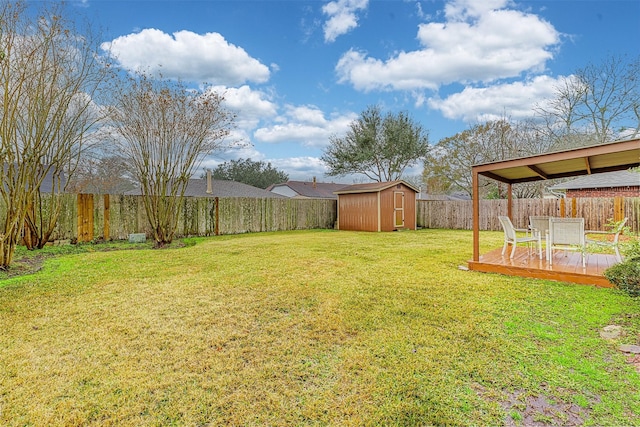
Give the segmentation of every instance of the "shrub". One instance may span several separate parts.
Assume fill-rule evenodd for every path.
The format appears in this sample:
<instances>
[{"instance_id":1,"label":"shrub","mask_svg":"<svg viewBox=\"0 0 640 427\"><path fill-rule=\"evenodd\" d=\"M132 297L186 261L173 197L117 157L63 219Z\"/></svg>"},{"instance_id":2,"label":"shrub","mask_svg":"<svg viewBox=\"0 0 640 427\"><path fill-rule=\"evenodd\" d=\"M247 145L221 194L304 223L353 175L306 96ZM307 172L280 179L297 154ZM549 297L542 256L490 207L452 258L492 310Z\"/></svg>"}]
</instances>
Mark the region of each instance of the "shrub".
<instances>
[{"instance_id":1,"label":"shrub","mask_svg":"<svg viewBox=\"0 0 640 427\"><path fill-rule=\"evenodd\" d=\"M615 265L604 271L604 276L614 285L631 296L634 297L640 296L640 257L631 258L629 257L623 262Z\"/></svg>"},{"instance_id":2,"label":"shrub","mask_svg":"<svg viewBox=\"0 0 640 427\"><path fill-rule=\"evenodd\" d=\"M626 243L622 246L623 252L627 260L636 260L636 261L640 260L640 238L635 238Z\"/></svg>"}]
</instances>

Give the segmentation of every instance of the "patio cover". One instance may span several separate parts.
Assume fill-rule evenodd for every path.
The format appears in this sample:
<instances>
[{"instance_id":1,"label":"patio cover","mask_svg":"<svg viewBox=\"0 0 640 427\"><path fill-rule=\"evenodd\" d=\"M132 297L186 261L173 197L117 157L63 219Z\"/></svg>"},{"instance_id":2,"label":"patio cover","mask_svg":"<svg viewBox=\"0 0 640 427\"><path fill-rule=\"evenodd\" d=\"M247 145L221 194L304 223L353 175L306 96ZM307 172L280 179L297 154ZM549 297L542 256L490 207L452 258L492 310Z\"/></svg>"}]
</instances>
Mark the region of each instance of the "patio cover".
<instances>
[{"instance_id":1,"label":"patio cover","mask_svg":"<svg viewBox=\"0 0 640 427\"><path fill-rule=\"evenodd\" d=\"M634 167L640 166L640 139L632 139L556 152L548 153L527 157L476 165L472 167L473 202L473 262L479 262L479 175L484 176L508 184L508 216L511 217L512 201L512 184L592 174L613 171L624 170Z\"/></svg>"}]
</instances>

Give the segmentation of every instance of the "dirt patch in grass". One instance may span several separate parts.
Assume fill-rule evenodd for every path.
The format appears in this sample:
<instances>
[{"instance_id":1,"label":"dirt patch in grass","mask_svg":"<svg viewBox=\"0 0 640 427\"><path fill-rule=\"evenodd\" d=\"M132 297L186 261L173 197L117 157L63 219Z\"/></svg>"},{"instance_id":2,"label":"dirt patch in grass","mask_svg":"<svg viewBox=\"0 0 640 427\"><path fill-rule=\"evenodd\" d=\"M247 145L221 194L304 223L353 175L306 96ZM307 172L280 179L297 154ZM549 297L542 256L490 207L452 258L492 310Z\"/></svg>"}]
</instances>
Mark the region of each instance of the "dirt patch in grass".
<instances>
[{"instance_id":1,"label":"dirt patch in grass","mask_svg":"<svg viewBox=\"0 0 640 427\"><path fill-rule=\"evenodd\" d=\"M543 395L529 395L523 390L519 390L507 394L507 400L500 403L507 414L505 421L505 426L511 427L524 426L546 426L551 425L574 426L581 426L589 416L591 410L573 403L565 402L561 400ZM591 403L596 403L600 400L596 396Z\"/></svg>"},{"instance_id":2,"label":"dirt patch in grass","mask_svg":"<svg viewBox=\"0 0 640 427\"><path fill-rule=\"evenodd\" d=\"M8 269L0 269L0 280L35 273L41 270L43 264L47 256L43 255L37 255L35 256L18 258Z\"/></svg>"}]
</instances>

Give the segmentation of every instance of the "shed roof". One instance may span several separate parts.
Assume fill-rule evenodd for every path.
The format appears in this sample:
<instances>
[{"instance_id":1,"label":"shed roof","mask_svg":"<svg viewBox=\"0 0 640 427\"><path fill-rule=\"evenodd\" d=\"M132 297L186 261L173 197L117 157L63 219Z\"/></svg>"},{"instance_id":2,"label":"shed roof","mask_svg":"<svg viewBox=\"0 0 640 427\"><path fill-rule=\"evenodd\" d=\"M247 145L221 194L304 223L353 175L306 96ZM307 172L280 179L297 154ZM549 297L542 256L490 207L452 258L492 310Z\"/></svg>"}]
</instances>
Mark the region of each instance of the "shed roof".
<instances>
[{"instance_id":1,"label":"shed roof","mask_svg":"<svg viewBox=\"0 0 640 427\"><path fill-rule=\"evenodd\" d=\"M581 189L610 188L628 187L635 186L640 186L640 172L625 170L627 171L617 171L585 176L569 181L557 184L551 187L552 190Z\"/></svg>"},{"instance_id":2,"label":"shed roof","mask_svg":"<svg viewBox=\"0 0 640 427\"><path fill-rule=\"evenodd\" d=\"M384 182L379 182L359 184L350 185L343 188L337 191L334 191L334 194L347 194L360 193L379 192L387 189L397 185L398 184L403 184L408 187L415 192L419 194L419 190L410 184L402 180L396 180L398 181Z\"/></svg>"}]
</instances>

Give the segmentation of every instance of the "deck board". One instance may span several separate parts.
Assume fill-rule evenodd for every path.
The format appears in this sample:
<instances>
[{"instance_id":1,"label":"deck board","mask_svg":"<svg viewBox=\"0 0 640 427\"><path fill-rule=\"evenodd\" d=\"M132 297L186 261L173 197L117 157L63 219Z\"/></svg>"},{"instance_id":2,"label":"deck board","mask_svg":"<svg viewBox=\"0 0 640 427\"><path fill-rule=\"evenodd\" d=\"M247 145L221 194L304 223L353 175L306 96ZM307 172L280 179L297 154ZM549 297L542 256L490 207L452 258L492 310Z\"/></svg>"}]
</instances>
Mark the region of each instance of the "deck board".
<instances>
[{"instance_id":1,"label":"deck board","mask_svg":"<svg viewBox=\"0 0 640 427\"><path fill-rule=\"evenodd\" d=\"M599 254L586 254L586 267L582 268L582 258L580 252L558 250L554 251L552 265L545 259L543 251L543 259L539 258L536 252L525 247L517 247L513 260L509 258L511 248L502 256L502 247L480 256L479 262L468 261L470 270L552 280L607 287L613 286L603 275L604 271L617 262L615 255Z\"/></svg>"}]
</instances>

